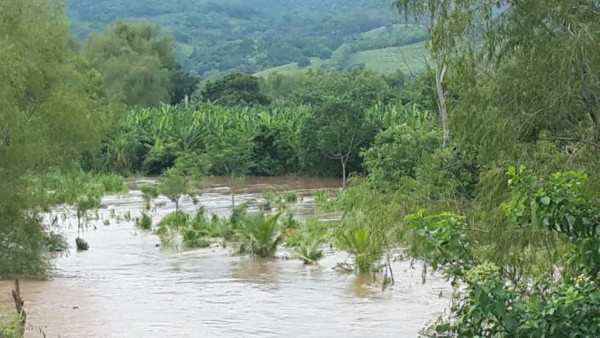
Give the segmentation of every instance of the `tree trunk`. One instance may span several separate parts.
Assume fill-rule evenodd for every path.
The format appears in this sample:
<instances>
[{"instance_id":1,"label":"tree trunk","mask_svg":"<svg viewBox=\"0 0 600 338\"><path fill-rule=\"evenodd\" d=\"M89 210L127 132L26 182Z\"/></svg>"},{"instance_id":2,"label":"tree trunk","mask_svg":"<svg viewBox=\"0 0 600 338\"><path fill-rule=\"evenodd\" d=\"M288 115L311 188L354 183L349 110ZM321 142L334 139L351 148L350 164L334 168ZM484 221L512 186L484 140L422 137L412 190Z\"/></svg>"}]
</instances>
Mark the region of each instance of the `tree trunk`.
<instances>
[{"instance_id":1,"label":"tree trunk","mask_svg":"<svg viewBox=\"0 0 600 338\"><path fill-rule=\"evenodd\" d=\"M446 66L444 65L441 70L437 64L436 66L436 86L437 102L443 133L443 146L446 147L449 143L450 139L449 124L449 120L448 113L445 100L445 94L443 88L443 81L446 70Z\"/></svg>"},{"instance_id":2,"label":"tree trunk","mask_svg":"<svg viewBox=\"0 0 600 338\"><path fill-rule=\"evenodd\" d=\"M229 180L230 185L229 185L231 201L232 203L232 209L235 209L235 204L234 189L233 187L234 183L232 178L230 176L230 182Z\"/></svg>"},{"instance_id":3,"label":"tree trunk","mask_svg":"<svg viewBox=\"0 0 600 338\"><path fill-rule=\"evenodd\" d=\"M233 188L232 190L230 186L230 193L232 204L232 208L235 209L235 199L233 191Z\"/></svg>"},{"instance_id":4,"label":"tree trunk","mask_svg":"<svg viewBox=\"0 0 600 338\"><path fill-rule=\"evenodd\" d=\"M343 157L342 156L341 161L343 177L343 189L347 188L346 187L346 162L345 162Z\"/></svg>"},{"instance_id":5,"label":"tree trunk","mask_svg":"<svg viewBox=\"0 0 600 338\"><path fill-rule=\"evenodd\" d=\"M24 310L24 302L21 297L20 286L19 280L17 278L14 283L15 288L12 292L12 296L14 301L16 310L19 315L21 320L21 324L24 328L26 321L26 314Z\"/></svg>"}]
</instances>

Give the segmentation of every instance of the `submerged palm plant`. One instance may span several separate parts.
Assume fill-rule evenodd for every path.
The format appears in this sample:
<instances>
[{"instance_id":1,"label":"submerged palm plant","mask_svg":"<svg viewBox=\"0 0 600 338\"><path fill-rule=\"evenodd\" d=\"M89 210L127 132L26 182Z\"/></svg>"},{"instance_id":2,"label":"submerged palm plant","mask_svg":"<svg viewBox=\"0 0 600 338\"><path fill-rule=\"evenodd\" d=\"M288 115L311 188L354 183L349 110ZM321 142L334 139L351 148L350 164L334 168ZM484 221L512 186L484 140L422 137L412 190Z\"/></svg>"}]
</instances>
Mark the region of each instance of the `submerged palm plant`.
<instances>
[{"instance_id":1,"label":"submerged palm plant","mask_svg":"<svg viewBox=\"0 0 600 338\"><path fill-rule=\"evenodd\" d=\"M374 266L381 258L383 254L383 248L376 240L371 230L362 228L350 228L336 233L336 243L338 247L354 256L354 263L359 272L369 272L373 271Z\"/></svg>"},{"instance_id":2,"label":"submerged palm plant","mask_svg":"<svg viewBox=\"0 0 600 338\"><path fill-rule=\"evenodd\" d=\"M247 251L254 255L262 257L274 257L278 246L282 241L285 234L280 231L280 225L277 223L281 213L273 215L266 215L262 212L245 215L242 219L241 226L236 232L242 243L241 251Z\"/></svg>"},{"instance_id":3,"label":"submerged palm plant","mask_svg":"<svg viewBox=\"0 0 600 338\"><path fill-rule=\"evenodd\" d=\"M292 257L300 259L307 265L311 265L315 264L324 257L323 249L322 248L322 244L325 240L325 237L311 236L306 237L302 237L302 238L297 245L293 247L292 252Z\"/></svg>"}]
</instances>

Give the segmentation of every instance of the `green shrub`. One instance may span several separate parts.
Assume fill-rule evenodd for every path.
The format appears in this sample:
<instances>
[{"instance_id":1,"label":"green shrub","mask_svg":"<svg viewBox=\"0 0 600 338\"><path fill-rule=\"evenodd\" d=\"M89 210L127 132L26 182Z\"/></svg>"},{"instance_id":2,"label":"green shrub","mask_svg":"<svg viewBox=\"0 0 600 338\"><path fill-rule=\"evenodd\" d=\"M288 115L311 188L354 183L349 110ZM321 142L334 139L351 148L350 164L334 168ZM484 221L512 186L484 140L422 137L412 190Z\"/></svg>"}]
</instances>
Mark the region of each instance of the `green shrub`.
<instances>
[{"instance_id":1,"label":"green shrub","mask_svg":"<svg viewBox=\"0 0 600 338\"><path fill-rule=\"evenodd\" d=\"M24 329L23 325L22 320L19 315L14 318L4 323L0 323L0 337L7 338L20 338L24 337Z\"/></svg>"},{"instance_id":2,"label":"green shrub","mask_svg":"<svg viewBox=\"0 0 600 338\"><path fill-rule=\"evenodd\" d=\"M158 186L154 185L145 185L140 187L141 192L142 191L145 204L145 209L150 211L151 207L151 203L153 198L157 198L159 195L159 190Z\"/></svg>"},{"instance_id":3,"label":"green shrub","mask_svg":"<svg viewBox=\"0 0 600 338\"><path fill-rule=\"evenodd\" d=\"M331 236L329 232L329 226L327 223L314 219L312 219L300 224L297 228L291 229L294 231L288 231L288 235L286 238L286 245L291 248L298 246L305 242L312 241L309 239L320 239L321 242L327 241Z\"/></svg>"},{"instance_id":4,"label":"green shrub","mask_svg":"<svg viewBox=\"0 0 600 338\"><path fill-rule=\"evenodd\" d=\"M124 183L122 176L114 174L103 174L97 176L97 181L102 187L105 193L112 193L123 192L127 190L126 186Z\"/></svg>"},{"instance_id":5,"label":"green shrub","mask_svg":"<svg viewBox=\"0 0 600 338\"><path fill-rule=\"evenodd\" d=\"M163 218L159 223L156 232L159 236L162 246L167 247L171 247L175 244L175 240L181 230L187 228L189 223L189 215L184 212L180 211L174 211Z\"/></svg>"},{"instance_id":6,"label":"green shrub","mask_svg":"<svg viewBox=\"0 0 600 338\"><path fill-rule=\"evenodd\" d=\"M187 228L183 230L183 244L185 248L194 249L201 248L205 248L209 247L211 243L202 236L202 234L191 228Z\"/></svg>"},{"instance_id":7,"label":"green shrub","mask_svg":"<svg viewBox=\"0 0 600 338\"><path fill-rule=\"evenodd\" d=\"M146 230L150 230L152 227L152 218L145 212L143 212L141 218L136 219L136 225L141 229Z\"/></svg>"},{"instance_id":8,"label":"green shrub","mask_svg":"<svg viewBox=\"0 0 600 338\"><path fill-rule=\"evenodd\" d=\"M48 232L44 234L44 239L46 246L46 250L49 252L64 252L68 251L69 247L67 240L63 235L52 232Z\"/></svg>"},{"instance_id":9,"label":"green shrub","mask_svg":"<svg viewBox=\"0 0 600 338\"><path fill-rule=\"evenodd\" d=\"M284 197L284 200L288 203L296 203L298 200L298 195L294 192L287 192Z\"/></svg>"}]
</instances>

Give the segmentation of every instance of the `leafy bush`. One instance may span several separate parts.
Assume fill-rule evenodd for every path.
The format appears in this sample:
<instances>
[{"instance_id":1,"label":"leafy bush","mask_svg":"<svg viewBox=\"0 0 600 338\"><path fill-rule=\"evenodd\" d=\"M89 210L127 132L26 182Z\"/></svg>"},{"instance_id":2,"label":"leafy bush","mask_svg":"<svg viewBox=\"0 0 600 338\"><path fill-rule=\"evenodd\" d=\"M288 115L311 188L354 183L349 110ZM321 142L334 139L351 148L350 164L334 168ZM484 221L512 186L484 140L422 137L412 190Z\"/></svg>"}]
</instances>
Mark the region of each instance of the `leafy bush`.
<instances>
[{"instance_id":1,"label":"leafy bush","mask_svg":"<svg viewBox=\"0 0 600 338\"><path fill-rule=\"evenodd\" d=\"M502 204L504 212L514 225L521 227L540 227L554 232L571 244L563 252L563 265L557 265L546 274L533 280L526 280L526 285L517 284L509 279L507 269L502 269L491 263L479 262L472 249L475 242L469 233L464 217L448 214L425 216L423 210L406 217L414 236L410 249L412 254L424 260L464 287L455 291L451 315L430 326L423 334L432 337L585 337L594 337L600 335L600 287L598 283L598 248L600 244L600 233L598 229L600 209L595 198L587 188L587 176L581 172L554 173L549 181L541 180L527 172L525 167L516 168L511 167L507 173L512 194L511 201ZM559 268L564 273L557 277L554 272Z\"/></svg>"},{"instance_id":2,"label":"leafy bush","mask_svg":"<svg viewBox=\"0 0 600 338\"><path fill-rule=\"evenodd\" d=\"M24 337L24 330L23 323L22 319L18 316L4 323L0 323L0 337L9 338L20 338Z\"/></svg>"},{"instance_id":3,"label":"leafy bush","mask_svg":"<svg viewBox=\"0 0 600 338\"><path fill-rule=\"evenodd\" d=\"M187 228L189 221L189 215L184 212L180 211L175 211L165 216L159 223L156 232L159 236L161 243L164 247L172 247L175 243L177 237L181 230Z\"/></svg>"},{"instance_id":4,"label":"leafy bush","mask_svg":"<svg viewBox=\"0 0 600 338\"><path fill-rule=\"evenodd\" d=\"M103 174L97 176L98 183L101 185L105 193L114 193L123 192L127 190L123 180L122 176L115 174Z\"/></svg>"},{"instance_id":5,"label":"leafy bush","mask_svg":"<svg viewBox=\"0 0 600 338\"><path fill-rule=\"evenodd\" d=\"M48 232L44 234L44 238L46 245L46 250L49 252L65 252L69 250L69 245L66 238L62 235L54 232Z\"/></svg>"},{"instance_id":6,"label":"leafy bush","mask_svg":"<svg viewBox=\"0 0 600 338\"><path fill-rule=\"evenodd\" d=\"M143 212L141 218L136 219L136 225L140 228L144 230L150 230L152 227L152 218L145 212Z\"/></svg>"},{"instance_id":7,"label":"leafy bush","mask_svg":"<svg viewBox=\"0 0 600 338\"><path fill-rule=\"evenodd\" d=\"M298 201L298 197L297 193L293 192L287 192L284 197L284 200L288 203L295 203Z\"/></svg>"}]
</instances>

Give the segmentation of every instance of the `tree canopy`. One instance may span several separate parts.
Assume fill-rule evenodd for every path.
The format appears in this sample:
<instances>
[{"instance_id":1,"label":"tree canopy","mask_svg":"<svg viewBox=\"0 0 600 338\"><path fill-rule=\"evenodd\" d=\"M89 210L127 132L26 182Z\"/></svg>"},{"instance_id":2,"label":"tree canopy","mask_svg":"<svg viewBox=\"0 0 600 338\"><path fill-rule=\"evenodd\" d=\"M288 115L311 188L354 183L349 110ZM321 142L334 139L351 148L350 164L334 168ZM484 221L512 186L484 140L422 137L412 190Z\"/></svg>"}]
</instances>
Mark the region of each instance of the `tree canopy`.
<instances>
[{"instance_id":1,"label":"tree canopy","mask_svg":"<svg viewBox=\"0 0 600 338\"><path fill-rule=\"evenodd\" d=\"M130 23L123 21L118 21L113 24L102 34L93 34L85 46L84 53L91 66L102 76L102 88L106 95L129 106L138 106L142 107L157 106L161 103L177 103L187 95L191 95L195 89L196 80L182 71L175 58L175 40L170 36L161 34L158 26L146 23Z\"/></svg>"},{"instance_id":2,"label":"tree canopy","mask_svg":"<svg viewBox=\"0 0 600 338\"><path fill-rule=\"evenodd\" d=\"M0 76L3 80L0 86L0 189L0 254L3 258L0 263L0 275L36 274L44 270L45 262L41 257L43 228L34 211L46 205L45 192L37 190L37 186L28 180L32 175L43 174L54 168L67 168L73 159L79 158L84 151L92 153L99 142L106 116L101 102L96 99L99 89L91 79L95 76L86 70L85 63L70 47L69 23L60 3L49 0L9 0L2 3L0 13L0 31L5 33L0 37Z\"/></svg>"}]
</instances>

